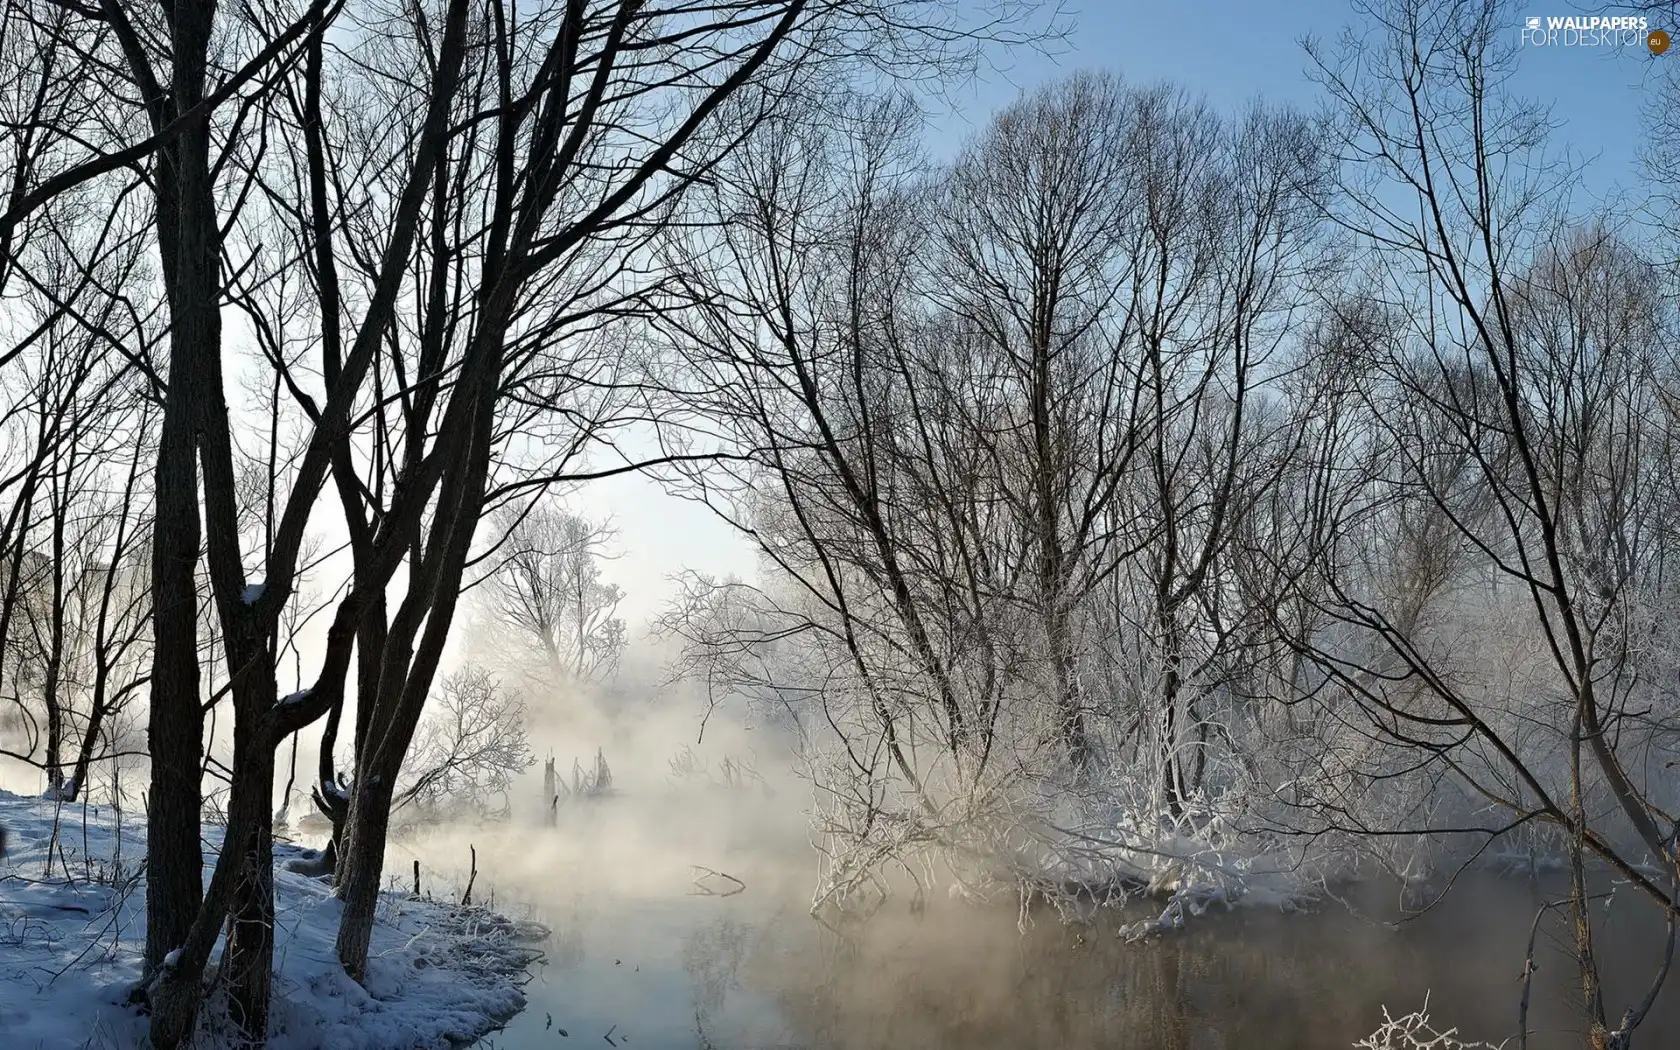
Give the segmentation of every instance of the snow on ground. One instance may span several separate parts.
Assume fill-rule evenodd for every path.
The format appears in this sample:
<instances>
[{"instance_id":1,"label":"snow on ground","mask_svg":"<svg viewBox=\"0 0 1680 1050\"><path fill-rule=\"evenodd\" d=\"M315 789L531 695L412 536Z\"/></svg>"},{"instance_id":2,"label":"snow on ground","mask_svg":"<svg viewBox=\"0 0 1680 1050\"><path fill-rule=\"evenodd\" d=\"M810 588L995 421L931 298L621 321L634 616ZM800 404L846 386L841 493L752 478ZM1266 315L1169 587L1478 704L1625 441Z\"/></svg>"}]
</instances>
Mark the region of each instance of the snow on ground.
<instances>
[{"instance_id":1,"label":"snow on ground","mask_svg":"<svg viewBox=\"0 0 1680 1050\"><path fill-rule=\"evenodd\" d=\"M0 792L0 825L7 829L7 854L0 864L0 1039L6 1050L125 1049L142 1045L147 1020L123 1003L139 976L145 929L143 826L134 814L120 815L108 807L67 805ZM375 932L366 988L349 979L335 961L334 943L340 906L324 880L286 869L286 861L310 856L296 846L277 845L275 976L270 1045L277 1050L400 1050L453 1047L483 1035L524 1007L525 966L536 954L523 945L530 932L488 912L387 892ZM207 1009L197 1045L203 1050L226 1044ZM221 829L207 826L205 879L209 877Z\"/></svg>"}]
</instances>

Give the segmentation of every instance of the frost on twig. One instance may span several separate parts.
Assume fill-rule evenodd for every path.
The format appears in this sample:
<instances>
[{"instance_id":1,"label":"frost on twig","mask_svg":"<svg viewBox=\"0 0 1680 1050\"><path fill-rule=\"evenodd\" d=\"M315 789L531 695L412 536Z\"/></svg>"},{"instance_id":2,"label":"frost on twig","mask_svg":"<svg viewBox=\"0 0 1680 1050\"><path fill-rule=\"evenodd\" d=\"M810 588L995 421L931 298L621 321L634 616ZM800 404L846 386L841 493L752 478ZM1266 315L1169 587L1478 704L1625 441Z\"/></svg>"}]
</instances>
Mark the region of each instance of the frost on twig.
<instances>
[{"instance_id":1,"label":"frost on twig","mask_svg":"<svg viewBox=\"0 0 1680 1050\"><path fill-rule=\"evenodd\" d=\"M1102 909L1145 899L1158 901L1158 915L1123 928L1121 935L1133 939L1178 931L1209 910L1243 906L1294 910L1314 900L1330 869L1320 839L1311 855L1300 841L1256 835L1250 827L1266 800L1235 790L1207 794L1198 807L1175 816L1161 812L1153 776L1117 766L1077 786L1078 796L1061 783L1025 784L1005 776L944 800L895 797L834 769L818 769L824 789L817 808L824 867L812 910L843 915L849 921L868 917L908 875L913 912L936 890L946 890L953 899L1015 901L1023 928L1032 925L1037 908L1047 908L1063 921L1088 922Z\"/></svg>"},{"instance_id":2,"label":"frost on twig","mask_svg":"<svg viewBox=\"0 0 1680 1050\"><path fill-rule=\"evenodd\" d=\"M1370 1035L1354 1044L1357 1050L1500 1050L1505 1044L1467 1041L1458 1036L1458 1029L1437 1030L1431 1022L1426 994L1424 1005L1419 1010L1396 1018L1383 1007L1384 1023Z\"/></svg>"}]
</instances>

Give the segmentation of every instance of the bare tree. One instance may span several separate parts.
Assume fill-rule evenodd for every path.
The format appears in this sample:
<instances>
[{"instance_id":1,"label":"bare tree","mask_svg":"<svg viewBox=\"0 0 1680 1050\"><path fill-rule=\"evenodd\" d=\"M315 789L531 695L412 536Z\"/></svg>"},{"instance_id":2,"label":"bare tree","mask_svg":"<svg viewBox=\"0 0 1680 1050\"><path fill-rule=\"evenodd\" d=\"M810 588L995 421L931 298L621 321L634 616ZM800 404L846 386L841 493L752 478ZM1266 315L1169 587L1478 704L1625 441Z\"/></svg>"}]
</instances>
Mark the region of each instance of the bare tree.
<instances>
[{"instance_id":1,"label":"bare tree","mask_svg":"<svg viewBox=\"0 0 1680 1050\"><path fill-rule=\"evenodd\" d=\"M395 797L394 809L412 805L428 813L485 815L506 808L512 781L536 762L524 730L525 705L503 689L489 671L470 665L440 680L439 697L420 724L408 757L404 781Z\"/></svg>"},{"instance_id":2,"label":"bare tree","mask_svg":"<svg viewBox=\"0 0 1680 1050\"><path fill-rule=\"evenodd\" d=\"M107 743L105 719L145 687L147 596L135 564L149 546L149 492L144 476L156 399L147 358L159 331L144 252L144 218L120 196L105 198L90 190L66 194L32 217L29 236L7 260L0 282L7 311L6 371L0 378L7 472L0 489L6 509L0 531L0 686L8 693L27 740L15 756L42 765L51 795L74 798L85 783L89 764ZM41 70L47 94L64 87L53 82L50 66ZM18 36L29 31L27 20L7 25ZM19 42L15 35L0 45L1 52Z\"/></svg>"},{"instance_id":3,"label":"bare tree","mask_svg":"<svg viewBox=\"0 0 1680 1050\"><path fill-rule=\"evenodd\" d=\"M1032 551L1022 568L1032 587L1022 593L1039 625L1049 690L1075 765L1089 766L1093 747L1078 667L1076 606L1093 579L1112 569L1121 537L1104 529L1107 512L1140 447L1133 362L1110 342L1126 340L1125 302L1114 292L1127 271L1126 242L1135 228L1134 157L1141 147L1135 97L1117 79L1085 74L1038 92L1003 111L961 154L944 180L930 233L942 250L935 270L949 280L949 296L940 303L979 360L967 380L974 390L989 378L990 420L968 410L972 436L1008 466L995 482Z\"/></svg>"},{"instance_id":4,"label":"bare tree","mask_svg":"<svg viewBox=\"0 0 1680 1050\"><path fill-rule=\"evenodd\" d=\"M550 690L601 681L615 673L626 642L625 623L615 614L624 592L601 578L601 562L609 557L614 531L607 526L593 524L555 504L540 503L524 511L509 508L498 516L495 532L503 538L492 567L482 583L481 617L474 632L477 642L494 659L495 665L518 675L522 691L537 697Z\"/></svg>"},{"instance_id":5,"label":"bare tree","mask_svg":"<svg viewBox=\"0 0 1680 1050\"><path fill-rule=\"evenodd\" d=\"M695 492L755 538L772 571L748 618L717 616L745 587L698 590L680 631L741 685L811 701L806 725L828 748L822 783L837 807L830 829L870 840L852 852L864 870L931 845L977 876L1060 896L1064 885L1125 882L1125 867L1074 860L1066 812L1112 821L1117 804L1158 837L1160 812L1202 787L1208 697L1226 681L1237 641L1257 625L1225 563L1235 525L1276 473L1261 450L1279 420L1253 404L1282 367L1279 351L1314 269L1319 222L1310 192L1324 165L1304 119L1261 109L1227 124L1179 93L1086 76L1044 90L1003 113L947 170L928 170L904 144L915 119L900 103L862 100L829 130L788 126L758 140L706 205L731 221L671 249L686 274L684 309L662 318L675 343L689 353L710 421L735 435L746 465L697 476ZM1156 770L1143 798L1119 803L1137 768ZM1018 833L1043 851L1025 860Z\"/></svg>"},{"instance_id":6,"label":"bare tree","mask_svg":"<svg viewBox=\"0 0 1680 1050\"><path fill-rule=\"evenodd\" d=\"M475 545L476 522L488 511L556 482L642 466L634 461L581 470L577 458L611 428L648 415L644 388L629 379L625 337L606 322L641 308L646 287L636 268L638 253L676 200L762 125L765 115L798 99L794 87L866 61L923 68L972 56L974 39L941 2L924 4L926 19L907 24L899 4L740 1L721 5L558 4L543 18L492 3L479 29L491 45L473 51L457 118L461 139L431 172L436 184L421 240L413 324L399 322L385 369L394 398L381 400L371 449L360 465L341 460L334 473L351 529L358 565L380 566L380 581L391 578L380 559L408 557L407 592L389 617L371 607L335 624L327 664L337 672L347 665L354 632L360 630L354 776L347 790L323 774L324 794L348 797L337 887L347 906L338 951L351 975L363 974L393 789L453 619L466 566L496 542ZM391 517L412 505L424 519L423 539L381 547ZM398 84L414 65L392 66Z\"/></svg>"},{"instance_id":7,"label":"bare tree","mask_svg":"<svg viewBox=\"0 0 1680 1050\"><path fill-rule=\"evenodd\" d=\"M1667 403L1676 372L1668 347L1675 320L1650 263L1608 231L1560 224L1568 192L1543 159L1545 115L1500 90L1513 58L1501 35L1509 21L1501 4L1432 5L1407 1L1363 9L1382 32L1368 41L1313 51L1318 75L1339 108L1344 151L1354 160L1337 212L1379 259L1380 293L1396 305L1399 337L1364 347L1379 364L1370 412L1391 447L1373 471L1345 476L1336 518L1294 577L1315 583L1307 597L1334 625L1301 640L1332 694L1403 761L1433 766L1489 813L1487 837L1533 822L1554 825L1565 845L1571 877L1572 939L1593 1047L1628 1046L1668 973L1662 964L1645 994L1613 1021L1597 972L1587 862L1600 859L1662 908L1672 938L1675 914L1674 800L1652 761L1674 746L1667 717L1675 698L1653 673L1649 610L1666 602L1661 565L1673 502L1660 477L1673 431ZM1508 631L1520 679L1511 693L1495 692L1464 658L1500 643L1490 628ZM1396 576L1362 576L1358 544L1386 544Z\"/></svg>"},{"instance_id":8,"label":"bare tree","mask_svg":"<svg viewBox=\"0 0 1680 1050\"><path fill-rule=\"evenodd\" d=\"M141 436L149 414L143 409L128 416L106 411L100 434L72 433L72 443L50 461L33 578L34 602L25 602L21 628L30 633L26 651L34 654L36 688L46 721L43 762L51 797L73 801L85 785L90 765L106 746L105 723L145 687L147 591L138 563L150 543L142 516L148 510L142 485L146 443Z\"/></svg>"},{"instance_id":9,"label":"bare tree","mask_svg":"<svg viewBox=\"0 0 1680 1050\"><path fill-rule=\"evenodd\" d=\"M1103 664L1115 654L1078 636L1137 638L1152 656L1146 689L1158 692L1158 710L1137 721L1157 743L1165 802L1176 814L1201 783L1208 733L1197 694L1213 693L1238 611L1228 597L1223 560L1233 521L1266 480L1252 452L1265 431L1256 403L1282 367L1282 352L1318 264L1318 218L1309 196L1323 169L1320 151L1304 117L1256 107L1229 124L1203 104L1173 89L1124 90L1114 82L1084 76L1040 93L1005 111L955 165L935 236L945 239L950 298L939 305L975 330L988 374L1020 409L1019 432L976 437L1002 452L1014 475L1001 478L1022 528L1034 539L1035 616L1043 620L1052 694L1071 726L1084 717L1079 682L1111 678ZM1101 597L1113 594L1106 623L1091 619ZM1196 637L1216 638L1214 649L1200 652ZM1076 757L1089 747L1069 738ZM1125 610L1152 609L1142 621Z\"/></svg>"},{"instance_id":10,"label":"bare tree","mask_svg":"<svg viewBox=\"0 0 1680 1050\"><path fill-rule=\"evenodd\" d=\"M229 417L223 388L222 304L226 301L229 233L254 185L247 159L263 140L247 134L278 71L287 69L338 10L321 2L293 15L250 8L219 22L214 4L182 4L165 10L7 5L7 29L29 28L52 43L43 53L86 56L86 63L41 64L33 125L12 140L21 163L0 227L7 244L21 228L30 243L40 240L31 225L86 190L113 217L140 186L149 198L169 323L168 365L147 376L163 389L162 434L152 486L155 501L152 604L154 647L150 680L151 758L147 970L152 980L154 1043L172 1047L190 1031L199 997L199 978L230 907L240 915L229 938L228 963L236 1019L255 1040L266 1034L272 895L267 827L273 743L326 708L326 703L280 703L275 695L273 629L289 597L304 527L332 444L342 441L359 375L329 397L313 453L302 461L269 558L267 587L246 583ZM211 584L234 710L234 777L224 849L207 894L201 880L199 820L204 725L200 693L198 571L201 538L208 534ZM443 135L453 66L447 57L439 72L429 144L422 135L418 168ZM95 314L71 316L92 336L106 335ZM392 236L395 259L408 256L401 224ZM393 294L373 306L375 334ZM153 161L147 182L134 182L135 167ZM362 358L370 357L376 340L370 333ZM407 211L420 207L417 189ZM110 97L133 103L112 108Z\"/></svg>"}]
</instances>

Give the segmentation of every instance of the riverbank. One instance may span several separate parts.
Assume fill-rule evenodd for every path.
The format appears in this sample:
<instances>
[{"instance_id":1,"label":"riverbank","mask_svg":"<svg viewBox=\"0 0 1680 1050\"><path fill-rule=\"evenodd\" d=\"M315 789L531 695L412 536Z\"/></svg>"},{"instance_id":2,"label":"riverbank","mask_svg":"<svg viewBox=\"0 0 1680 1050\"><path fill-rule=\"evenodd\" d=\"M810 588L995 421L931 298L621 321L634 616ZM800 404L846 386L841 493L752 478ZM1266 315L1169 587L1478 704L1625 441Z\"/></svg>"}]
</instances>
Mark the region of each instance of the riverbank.
<instances>
[{"instance_id":1,"label":"riverbank","mask_svg":"<svg viewBox=\"0 0 1680 1050\"><path fill-rule=\"evenodd\" d=\"M0 1026L7 1047L22 1050L77 1048L123 1050L140 1045L147 1019L123 1003L139 977L145 933L145 828L138 814L0 793L0 824L8 830L7 855L0 862ZM275 1050L410 1050L446 1050L483 1036L525 1007L526 965L533 957L518 926L486 910L388 892L381 903L365 987L349 979L336 962L334 946L340 906L324 879L289 870L286 862L308 855L300 847L276 844L276 938L271 1046ZM207 1018L198 1045L206 1050L228 1044L224 1034ZM215 859L221 829L205 826L206 880Z\"/></svg>"}]
</instances>

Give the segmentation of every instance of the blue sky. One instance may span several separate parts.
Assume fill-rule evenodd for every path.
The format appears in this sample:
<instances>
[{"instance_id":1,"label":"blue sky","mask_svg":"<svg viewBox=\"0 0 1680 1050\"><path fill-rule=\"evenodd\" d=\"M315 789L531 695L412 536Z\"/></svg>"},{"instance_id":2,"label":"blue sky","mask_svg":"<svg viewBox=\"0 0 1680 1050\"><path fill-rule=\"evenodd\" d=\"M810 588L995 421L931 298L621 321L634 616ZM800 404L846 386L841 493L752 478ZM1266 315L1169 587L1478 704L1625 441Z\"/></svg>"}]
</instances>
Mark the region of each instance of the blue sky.
<instances>
[{"instance_id":1,"label":"blue sky","mask_svg":"<svg viewBox=\"0 0 1680 1050\"><path fill-rule=\"evenodd\" d=\"M1313 107L1317 88L1305 77L1306 57L1298 42L1306 33L1332 40L1353 17L1345 0L1293 0L1289 2L1206 0L1185 4L1076 0L1066 9L1075 29L1054 57L1025 51L995 56L998 69L952 97L961 111L939 115L928 146L933 153L947 153L1018 94L1079 69L1106 69L1140 82L1170 80L1204 94L1218 109L1236 109L1255 97ZM1582 179L1589 192L1609 200L1637 183L1639 131L1663 62L1680 63L1680 15L1652 22L1673 32L1677 46L1658 59L1640 47L1612 53L1596 49L1526 49L1512 88L1555 107L1559 142L1591 162ZM624 555L605 572L629 591L623 610L633 623L657 611L672 592L665 578L683 568L754 577L754 559L745 542L703 509L667 496L645 478L626 476L590 486L579 500L580 510L615 518ZM1524 17L1625 13L1610 5L1586 6L1571 0L1535 0L1510 10L1510 34L1519 41Z\"/></svg>"},{"instance_id":2,"label":"blue sky","mask_svg":"<svg viewBox=\"0 0 1680 1050\"><path fill-rule=\"evenodd\" d=\"M1193 4L1125 2L1118 0L1071 0L1066 10L1075 29L1053 57L1022 51L996 57L1001 68L957 96L964 112L950 115L938 130L956 141L983 123L988 113L1010 101L1016 94L1079 69L1109 69L1135 81L1169 80L1204 94L1215 106L1229 111L1256 97L1313 108L1317 102L1316 88L1305 76L1307 61L1299 42L1305 34L1331 40L1356 19L1346 0L1200 0ZM1594 161L1588 184L1606 194L1635 181L1641 121L1663 63L1680 63L1680 0L1674 0L1673 15L1652 18L1652 28L1670 29L1678 45L1660 58L1641 47L1611 51L1589 48L1525 48L1513 87L1525 96L1554 105L1561 140ZM1511 8L1509 32L1519 42L1523 17L1627 14L1613 3L1584 4L1577 0L1529 0Z\"/></svg>"}]
</instances>

